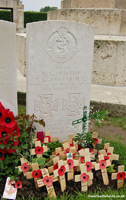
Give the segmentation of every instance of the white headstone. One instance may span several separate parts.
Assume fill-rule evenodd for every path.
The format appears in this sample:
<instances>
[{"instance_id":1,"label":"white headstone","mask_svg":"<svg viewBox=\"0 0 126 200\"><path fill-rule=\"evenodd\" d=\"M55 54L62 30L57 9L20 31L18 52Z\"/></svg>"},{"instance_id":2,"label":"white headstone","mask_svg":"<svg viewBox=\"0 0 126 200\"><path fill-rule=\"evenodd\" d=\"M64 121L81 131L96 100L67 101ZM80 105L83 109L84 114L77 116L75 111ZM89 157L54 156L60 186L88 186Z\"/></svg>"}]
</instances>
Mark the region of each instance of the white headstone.
<instances>
[{"instance_id":1,"label":"white headstone","mask_svg":"<svg viewBox=\"0 0 126 200\"><path fill-rule=\"evenodd\" d=\"M5 108L9 108L10 110L14 112L15 116L17 113L17 77L16 72L17 74L16 63L16 25L13 23L5 21L0 20L0 100Z\"/></svg>"},{"instance_id":2,"label":"white headstone","mask_svg":"<svg viewBox=\"0 0 126 200\"><path fill-rule=\"evenodd\" d=\"M41 22L33 23L27 25L27 114L35 114L39 118L44 118L46 125L46 130L50 131L53 136L57 136L61 139L67 138L67 135L73 132L72 125L72 121L82 117L83 109L83 105L89 106L90 96L91 75L92 71L93 55L94 33L94 28L90 26L81 23L66 21L49 21L45 22Z\"/></svg>"}]
</instances>

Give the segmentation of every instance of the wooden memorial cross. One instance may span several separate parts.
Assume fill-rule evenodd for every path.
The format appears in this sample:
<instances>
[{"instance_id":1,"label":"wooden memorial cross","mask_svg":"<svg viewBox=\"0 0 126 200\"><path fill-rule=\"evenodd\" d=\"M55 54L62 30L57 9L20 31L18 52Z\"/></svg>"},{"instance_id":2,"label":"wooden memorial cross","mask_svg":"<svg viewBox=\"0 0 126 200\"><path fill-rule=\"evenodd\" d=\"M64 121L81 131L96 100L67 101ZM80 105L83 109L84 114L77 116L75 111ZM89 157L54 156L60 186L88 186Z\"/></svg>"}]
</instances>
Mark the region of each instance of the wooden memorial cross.
<instances>
[{"instance_id":1,"label":"wooden memorial cross","mask_svg":"<svg viewBox=\"0 0 126 200\"><path fill-rule=\"evenodd\" d=\"M43 146L42 148L41 143L41 141L36 141L35 144L35 149L31 149L30 151L31 155L37 155L38 158L42 157L42 155L43 153L48 151L48 150L47 146Z\"/></svg>"},{"instance_id":2,"label":"wooden memorial cross","mask_svg":"<svg viewBox=\"0 0 126 200\"><path fill-rule=\"evenodd\" d=\"M70 147L70 143L66 142L64 143L63 144L63 148L65 152L63 153L72 153L74 154L78 151L77 150L75 146Z\"/></svg>"},{"instance_id":3,"label":"wooden memorial cross","mask_svg":"<svg viewBox=\"0 0 126 200\"><path fill-rule=\"evenodd\" d=\"M112 173L111 179L113 180L117 179L117 187L118 189L122 188L124 184L124 180L126 177L126 172L124 172L124 165L120 165L122 166L118 166L118 173Z\"/></svg>"},{"instance_id":4,"label":"wooden memorial cross","mask_svg":"<svg viewBox=\"0 0 126 200\"><path fill-rule=\"evenodd\" d=\"M90 154L89 148L84 148L86 149L82 149L78 151L80 156L82 156L82 158L85 158L85 156L90 156L90 159L93 160L95 159L95 155L91 153ZM84 163L84 159L81 159L80 157L80 163L83 163ZM82 161L83 161L83 162L82 162Z\"/></svg>"},{"instance_id":5,"label":"wooden memorial cross","mask_svg":"<svg viewBox=\"0 0 126 200\"><path fill-rule=\"evenodd\" d=\"M68 165L64 165L64 161L63 160L59 160L58 163L58 169L54 170L54 177L59 177L60 187L61 185L61 191L64 192L66 188L66 184L65 173L69 171L69 166Z\"/></svg>"},{"instance_id":6,"label":"wooden memorial cross","mask_svg":"<svg viewBox=\"0 0 126 200\"><path fill-rule=\"evenodd\" d=\"M68 180L73 180L74 178L74 167L75 167L79 166L80 162L79 164L79 160L74 160L73 158L73 154L71 153L67 153L67 161L64 161L65 166L67 163L69 167L69 170L67 174L67 180L70 181Z\"/></svg>"},{"instance_id":7,"label":"wooden memorial cross","mask_svg":"<svg viewBox=\"0 0 126 200\"><path fill-rule=\"evenodd\" d=\"M101 144L102 143L102 139L99 139L98 137L98 133L97 132L93 132L92 134L92 138L94 141L93 145L95 149L96 144Z\"/></svg>"},{"instance_id":8,"label":"wooden memorial cross","mask_svg":"<svg viewBox=\"0 0 126 200\"><path fill-rule=\"evenodd\" d=\"M117 154L112 153L114 152L114 147L109 147L109 145L108 144L110 143L107 143L106 142L105 147L108 147L103 149L105 150L101 150L100 149L99 154L103 154L104 155L104 159L108 160L106 159L108 159L112 162L114 160L118 160L119 159L119 155ZM106 146L106 144L107 144L107 145Z\"/></svg>"},{"instance_id":9,"label":"wooden memorial cross","mask_svg":"<svg viewBox=\"0 0 126 200\"><path fill-rule=\"evenodd\" d=\"M92 179L93 179L93 173L89 172L91 173L87 173L87 168L84 164L80 164L80 166L81 174L79 175L75 175L75 182L80 182L81 180L81 191L83 192L87 192L88 188L88 181Z\"/></svg>"},{"instance_id":10,"label":"wooden memorial cross","mask_svg":"<svg viewBox=\"0 0 126 200\"><path fill-rule=\"evenodd\" d=\"M17 167L21 173L22 171L24 175L25 176L28 171L29 173L29 163L26 159L22 157L20 160L21 164L22 165Z\"/></svg>"},{"instance_id":11,"label":"wooden memorial cross","mask_svg":"<svg viewBox=\"0 0 126 200\"><path fill-rule=\"evenodd\" d=\"M95 164L95 169L96 171L101 169L102 176L104 185L109 185L109 181L106 167L110 166L111 164L110 160L104 160L104 155L102 154L103 155L98 155L99 161L100 162Z\"/></svg>"},{"instance_id":12,"label":"wooden memorial cross","mask_svg":"<svg viewBox=\"0 0 126 200\"><path fill-rule=\"evenodd\" d=\"M37 181L41 178L42 174L40 168L39 170L39 166L38 163L35 163L31 165L32 169L32 171L25 174L25 175L27 179L31 179L34 178L34 182L35 182L36 189L38 189L38 186Z\"/></svg>"},{"instance_id":13,"label":"wooden memorial cross","mask_svg":"<svg viewBox=\"0 0 126 200\"><path fill-rule=\"evenodd\" d=\"M49 196L49 198L56 198L56 194L53 186L53 182L59 181L57 180L59 179L52 177L54 176L50 176L48 170L49 169L43 168L45 169L41 169L42 174L43 178L43 179L38 180L37 183L39 188L45 186L46 186L47 191Z\"/></svg>"},{"instance_id":14,"label":"wooden memorial cross","mask_svg":"<svg viewBox=\"0 0 126 200\"><path fill-rule=\"evenodd\" d=\"M57 156L52 159L53 163L53 166L49 167L48 166L49 174L53 174L54 170L58 169L58 166L59 156Z\"/></svg>"}]
</instances>

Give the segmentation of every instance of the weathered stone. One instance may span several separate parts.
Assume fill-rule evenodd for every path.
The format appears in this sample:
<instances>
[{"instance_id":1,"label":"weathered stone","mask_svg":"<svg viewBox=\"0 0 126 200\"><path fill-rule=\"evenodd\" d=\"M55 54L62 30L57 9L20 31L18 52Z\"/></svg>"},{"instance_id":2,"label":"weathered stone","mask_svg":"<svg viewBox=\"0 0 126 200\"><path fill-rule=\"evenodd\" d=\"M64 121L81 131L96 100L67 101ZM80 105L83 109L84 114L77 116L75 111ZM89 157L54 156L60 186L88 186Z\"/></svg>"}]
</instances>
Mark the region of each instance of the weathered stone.
<instances>
[{"instance_id":1,"label":"weathered stone","mask_svg":"<svg viewBox=\"0 0 126 200\"><path fill-rule=\"evenodd\" d=\"M33 23L27 25L27 93L27 114L35 114L39 118L45 119L46 125L46 130L50 130L53 136L57 136L61 139L65 139L72 129L73 133L72 125L72 121L81 117L83 112L83 105L89 106L90 96L91 73L92 69L93 57L93 50L94 36L93 27L80 23L75 22L61 21L49 21L45 22L41 22Z\"/></svg>"},{"instance_id":2,"label":"weathered stone","mask_svg":"<svg viewBox=\"0 0 126 200\"><path fill-rule=\"evenodd\" d=\"M16 116L17 112L17 84L16 65L16 27L14 23L3 21L0 20L0 78L0 100L6 108L10 108L14 113Z\"/></svg>"}]
</instances>

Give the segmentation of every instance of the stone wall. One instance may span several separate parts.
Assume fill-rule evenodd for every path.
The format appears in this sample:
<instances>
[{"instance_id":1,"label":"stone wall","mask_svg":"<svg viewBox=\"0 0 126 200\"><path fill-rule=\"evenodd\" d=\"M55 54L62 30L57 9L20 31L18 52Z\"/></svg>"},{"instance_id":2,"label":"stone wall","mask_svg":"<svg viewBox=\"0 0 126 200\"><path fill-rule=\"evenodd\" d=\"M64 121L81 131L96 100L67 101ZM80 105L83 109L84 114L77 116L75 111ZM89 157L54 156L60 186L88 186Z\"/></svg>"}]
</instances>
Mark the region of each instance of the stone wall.
<instances>
[{"instance_id":1,"label":"stone wall","mask_svg":"<svg viewBox=\"0 0 126 200\"><path fill-rule=\"evenodd\" d=\"M24 27L24 4L23 6L22 1L18 0L0 0L0 8L5 9L13 9L13 22L16 23L16 30L19 32L21 32Z\"/></svg>"},{"instance_id":2,"label":"stone wall","mask_svg":"<svg viewBox=\"0 0 126 200\"><path fill-rule=\"evenodd\" d=\"M126 9L126 0L63 0L61 3L61 8L113 8Z\"/></svg>"},{"instance_id":3,"label":"stone wall","mask_svg":"<svg viewBox=\"0 0 126 200\"><path fill-rule=\"evenodd\" d=\"M126 35L126 10L114 9L96 9L90 8L92 9L87 8L89 9L65 9L57 10L52 12L48 12L48 20L65 20L81 22L91 25L93 25L95 28L95 34L98 35Z\"/></svg>"}]
</instances>

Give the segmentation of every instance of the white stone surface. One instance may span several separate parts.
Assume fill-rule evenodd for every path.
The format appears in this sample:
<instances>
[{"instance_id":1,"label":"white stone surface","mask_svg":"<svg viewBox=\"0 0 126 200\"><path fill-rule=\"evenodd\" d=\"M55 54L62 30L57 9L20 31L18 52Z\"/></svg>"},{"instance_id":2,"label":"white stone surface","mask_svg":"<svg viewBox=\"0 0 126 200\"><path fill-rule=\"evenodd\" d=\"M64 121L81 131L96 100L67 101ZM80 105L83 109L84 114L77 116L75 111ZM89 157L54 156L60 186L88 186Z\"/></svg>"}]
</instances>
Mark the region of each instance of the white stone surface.
<instances>
[{"instance_id":1,"label":"white stone surface","mask_svg":"<svg viewBox=\"0 0 126 200\"><path fill-rule=\"evenodd\" d=\"M27 114L35 114L39 118L43 118L46 123L46 130L50 130L53 136L57 136L61 139L65 139L71 131L72 125L71 127L72 121L82 117L83 110L83 106L85 105L89 106L90 96L91 72L92 70L93 56L94 31L93 27L80 23L75 22L61 21L49 21L45 22L41 22L33 23L27 25Z\"/></svg>"},{"instance_id":2,"label":"white stone surface","mask_svg":"<svg viewBox=\"0 0 126 200\"><path fill-rule=\"evenodd\" d=\"M17 112L17 83L16 64L16 27L14 23L4 21L0 20L0 78L0 100L6 108L10 108L14 113L16 116Z\"/></svg>"}]
</instances>

